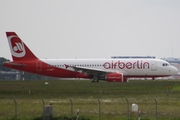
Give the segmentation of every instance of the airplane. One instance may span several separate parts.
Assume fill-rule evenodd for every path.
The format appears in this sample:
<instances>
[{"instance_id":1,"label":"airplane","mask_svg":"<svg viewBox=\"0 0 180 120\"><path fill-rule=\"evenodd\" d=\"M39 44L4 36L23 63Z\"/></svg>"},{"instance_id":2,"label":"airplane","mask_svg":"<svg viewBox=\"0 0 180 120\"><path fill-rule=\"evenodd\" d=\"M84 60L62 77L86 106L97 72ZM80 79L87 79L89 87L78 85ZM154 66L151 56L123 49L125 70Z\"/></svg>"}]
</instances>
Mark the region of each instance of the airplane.
<instances>
[{"instance_id":1,"label":"airplane","mask_svg":"<svg viewBox=\"0 0 180 120\"><path fill-rule=\"evenodd\" d=\"M113 58L107 59L41 59L37 58L21 39L19 37L15 32L6 32L7 37L13 61L8 61L2 64L7 67L18 70L46 76L62 78L79 78L92 79L92 82L97 82L100 80L104 80L108 82L128 82L129 77L130 78L152 78L153 80L157 77L161 77L170 76L178 74L178 70L167 62L163 60L157 59L145 59L141 58L137 59L111 59Z\"/></svg>"}]
</instances>

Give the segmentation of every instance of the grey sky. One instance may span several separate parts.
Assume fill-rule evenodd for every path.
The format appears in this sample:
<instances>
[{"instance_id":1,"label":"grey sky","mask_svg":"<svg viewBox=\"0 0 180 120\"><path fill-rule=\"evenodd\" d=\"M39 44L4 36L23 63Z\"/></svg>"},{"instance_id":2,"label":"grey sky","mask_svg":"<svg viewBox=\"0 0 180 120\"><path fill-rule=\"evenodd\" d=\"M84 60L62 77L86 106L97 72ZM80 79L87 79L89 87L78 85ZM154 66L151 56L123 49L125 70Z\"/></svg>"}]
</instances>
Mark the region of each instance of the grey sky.
<instances>
[{"instance_id":1,"label":"grey sky","mask_svg":"<svg viewBox=\"0 0 180 120\"><path fill-rule=\"evenodd\" d=\"M0 56L11 59L9 47L5 33L7 31L15 31L20 37L34 53L37 57L42 58L108 58L114 55L150 55L158 57L156 58L168 57L172 57L172 47L173 49L173 57L180 57L179 50L180 52L180 0L28 0L0 0Z\"/></svg>"}]
</instances>

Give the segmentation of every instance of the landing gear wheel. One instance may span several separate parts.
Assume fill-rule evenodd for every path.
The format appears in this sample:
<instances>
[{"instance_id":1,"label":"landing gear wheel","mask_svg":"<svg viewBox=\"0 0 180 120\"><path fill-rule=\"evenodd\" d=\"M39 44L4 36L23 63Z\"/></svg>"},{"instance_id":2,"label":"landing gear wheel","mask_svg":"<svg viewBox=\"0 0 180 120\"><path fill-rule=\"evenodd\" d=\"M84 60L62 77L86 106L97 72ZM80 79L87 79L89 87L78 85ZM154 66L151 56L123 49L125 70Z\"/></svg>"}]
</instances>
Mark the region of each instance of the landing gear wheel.
<instances>
[{"instance_id":1,"label":"landing gear wheel","mask_svg":"<svg viewBox=\"0 0 180 120\"><path fill-rule=\"evenodd\" d=\"M99 82L99 78L96 76L94 76L92 82Z\"/></svg>"}]
</instances>

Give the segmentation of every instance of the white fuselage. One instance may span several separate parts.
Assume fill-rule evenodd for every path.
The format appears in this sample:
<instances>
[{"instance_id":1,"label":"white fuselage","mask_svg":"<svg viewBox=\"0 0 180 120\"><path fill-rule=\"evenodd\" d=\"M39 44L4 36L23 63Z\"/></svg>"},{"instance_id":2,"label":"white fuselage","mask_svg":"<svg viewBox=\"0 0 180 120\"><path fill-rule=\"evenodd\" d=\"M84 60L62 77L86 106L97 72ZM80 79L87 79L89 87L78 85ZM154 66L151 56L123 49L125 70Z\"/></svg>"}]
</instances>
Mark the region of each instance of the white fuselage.
<instances>
[{"instance_id":1,"label":"white fuselage","mask_svg":"<svg viewBox=\"0 0 180 120\"><path fill-rule=\"evenodd\" d=\"M44 62L53 66L68 70L74 71L74 69L72 68L66 68L66 65L70 66L74 66L82 68L82 69L85 68L109 72L122 73L123 73L124 76L134 77L149 76L166 76L173 75L177 73L177 69L169 64L169 63L163 60L155 59L40 59Z\"/></svg>"}]
</instances>

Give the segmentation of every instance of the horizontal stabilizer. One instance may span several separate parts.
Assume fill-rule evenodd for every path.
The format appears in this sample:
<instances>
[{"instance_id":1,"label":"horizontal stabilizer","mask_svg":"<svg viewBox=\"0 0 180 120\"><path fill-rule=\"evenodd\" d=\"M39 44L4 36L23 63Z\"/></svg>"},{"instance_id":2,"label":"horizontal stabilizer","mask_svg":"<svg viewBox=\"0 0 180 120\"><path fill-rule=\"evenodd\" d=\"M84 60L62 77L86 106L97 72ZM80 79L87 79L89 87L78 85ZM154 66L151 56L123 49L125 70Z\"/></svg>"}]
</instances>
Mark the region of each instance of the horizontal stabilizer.
<instances>
[{"instance_id":1,"label":"horizontal stabilizer","mask_svg":"<svg viewBox=\"0 0 180 120\"><path fill-rule=\"evenodd\" d=\"M6 62L2 64L6 65L17 66L18 66L22 67L27 65L25 64L12 62Z\"/></svg>"}]
</instances>

